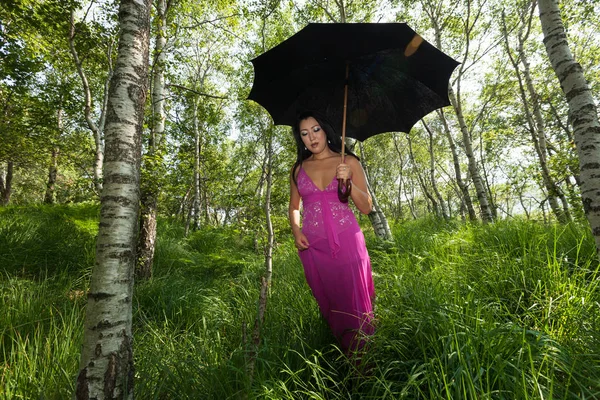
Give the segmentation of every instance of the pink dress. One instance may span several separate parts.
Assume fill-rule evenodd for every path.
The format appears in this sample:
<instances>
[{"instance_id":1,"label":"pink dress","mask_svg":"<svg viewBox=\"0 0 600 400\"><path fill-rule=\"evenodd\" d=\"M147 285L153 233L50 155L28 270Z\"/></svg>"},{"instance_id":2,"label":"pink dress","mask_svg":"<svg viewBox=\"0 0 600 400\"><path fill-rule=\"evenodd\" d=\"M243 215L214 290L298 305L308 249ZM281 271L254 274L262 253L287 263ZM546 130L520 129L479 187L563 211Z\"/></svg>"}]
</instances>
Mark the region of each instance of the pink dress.
<instances>
[{"instance_id":1,"label":"pink dress","mask_svg":"<svg viewBox=\"0 0 600 400\"><path fill-rule=\"evenodd\" d=\"M322 314L327 321L333 333L338 339L344 351L349 352L363 347L365 337L374 333L371 321L373 317L372 303L375 295L370 262L363 234L352 211L348 206L338 200L337 189L337 182L335 178L324 190L320 190L301 167L297 177L297 187L303 203L303 212L302 231L309 241L309 248L298 253L303 265L307 282L310 287Z\"/></svg>"}]
</instances>

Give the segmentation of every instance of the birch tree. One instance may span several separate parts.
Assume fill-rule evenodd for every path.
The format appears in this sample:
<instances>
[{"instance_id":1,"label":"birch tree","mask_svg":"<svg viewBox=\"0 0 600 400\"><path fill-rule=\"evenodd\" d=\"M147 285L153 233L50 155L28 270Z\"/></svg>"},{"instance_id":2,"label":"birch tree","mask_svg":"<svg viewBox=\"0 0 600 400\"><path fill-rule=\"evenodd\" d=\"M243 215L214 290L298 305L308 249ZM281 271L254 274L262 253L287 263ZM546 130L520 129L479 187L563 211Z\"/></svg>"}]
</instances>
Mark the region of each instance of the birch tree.
<instances>
[{"instance_id":1,"label":"birch tree","mask_svg":"<svg viewBox=\"0 0 600 400\"><path fill-rule=\"evenodd\" d=\"M461 201L461 209L466 209L470 221L476 221L477 217L467 182L463 179L460 158L457 150L457 146L454 139L444 112L441 110L437 110L437 114L441 123L442 123L444 135L448 142L452 157L454 172L454 178L459 189L460 193L459 193Z\"/></svg>"},{"instance_id":2,"label":"birch tree","mask_svg":"<svg viewBox=\"0 0 600 400\"><path fill-rule=\"evenodd\" d=\"M9 202L12 189L12 180L13 176L14 162L10 161L6 163L6 167L2 166L0 169L0 205L7 205Z\"/></svg>"},{"instance_id":3,"label":"birch tree","mask_svg":"<svg viewBox=\"0 0 600 400\"><path fill-rule=\"evenodd\" d=\"M597 251L600 251L600 186L600 123L595 102L591 91L580 64L574 58L570 49L557 0L539 0L538 4L539 16L542 27L546 52L562 88L569 106L569 118L573 127L573 133L579 158L581 194L585 214L589 222L595 239Z\"/></svg>"},{"instance_id":4,"label":"birch tree","mask_svg":"<svg viewBox=\"0 0 600 400\"><path fill-rule=\"evenodd\" d=\"M60 152L60 148L57 142L60 141L63 131L63 117L64 111L60 106L56 112L56 138L51 139L51 153L50 164L48 168L48 176L44 198L44 203L49 204L54 204L56 197L55 187L58 173L58 160Z\"/></svg>"},{"instance_id":5,"label":"birch tree","mask_svg":"<svg viewBox=\"0 0 600 400\"><path fill-rule=\"evenodd\" d=\"M387 219L381 207L377 198L374 194L375 193L370 183L369 170L366 160L366 156L363 144L359 142L359 147L361 159L360 160L362 166L365 171L366 180L368 192L371 194L372 202L372 209L368 216L374 230L376 237L386 240L392 240L393 236Z\"/></svg>"},{"instance_id":6,"label":"birch tree","mask_svg":"<svg viewBox=\"0 0 600 400\"><path fill-rule=\"evenodd\" d=\"M485 51L476 47L473 52L472 46L473 37L482 24L489 25L481 22L486 8L486 0L475 1L471 0L464 1L464 8L458 14L458 2L452 1L444 7L444 0L421 0L422 7L429 19L435 35L435 45L441 50L445 50L442 44L442 38L444 31L453 23L455 18L460 18L462 40L464 43L460 59L461 63L454 79L448 88L449 98L458 122L462 140L462 144L468 163L468 170L478 199L482 221L487 222L493 221L493 213L491 209L483 180L474 153L472 138L472 127L468 127L463 108L463 103L461 95L461 84L467 71L474 66ZM484 26L484 30L488 28Z\"/></svg>"},{"instance_id":7,"label":"birch tree","mask_svg":"<svg viewBox=\"0 0 600 400\"><path fill-rule=\"evenodd\" d=\"M430 163L429 168L430 176L430 180L432 187L432 189L440 205L441 214L444 219L447 220L450 218L447 205L442 196L440 192L437 184L435 164L434 145L434 135L432 131L426 122L422 119L422 123L428 134L429 140L429 147Z\"/></svg>"},{"instance_id":8,"label":"birch tree","mask_svg":"<svg viewBox=\"0 0 600 400\"><path fill-rule=\"evenodd\" d=\"M530 63L525 50L525 44L531 32L534 6L528 1L516 10L519 20L517 30L517 42L515 54L513 54L506 25L506 16L502 12L502 34L504 41L506 53L514 70L517 80L524 113L527 125L539 164L541 172L542 181L547 192L549 206L559 222L566 222L570 220L566 197L552 177L548 164L548 156L546 132L544 119L542 115L540 97L535 89L531 73ZM561 200L563 207L557 202Z\"/></svg>"},{"instance_id":9,"label":"birch tree","mask_svg":"<svg viewBox=\"0 0 600 400\"><path fill-rule=\"evenodd\" d=\"M106 111L108 96L109 84L113 74L112 57L113 43L110 35L106 38L106 64L107 72L104 81L99 120L95 121L93 115L93 96L91 87L88 76L84 68L82 60L76 46L76 38L78 31L77 27L83 26L85 22L77 23L75 19L75 10L71 9L68 39L69 48L79 76L81 81L84 98L84 115L86 123L93 135L95 146L94 175L94 186L99 195L102 189L102 172L104 156L104 127L106 119Z\"/></svg>"},{"instance_id":10,"label":"birch tree","mask_svg":"<svg viewBox=\"0 0 600 400\"><path fill-rule=\"evenodd\" d=\"M167 15L170 3L165 0L156 0L155 5L156 13L154 19L156 23L156 34L154 48L154 61L152 67L152 89L151 93L152 111L152 125L148 141L148 151L144 158L144 168L145 172L142 176L141 189L140 216L140 231L137 252L136 279L149 279L152 275L156 239L158 198L160 190L160 177L163 161L163 153L166 115L165 114L165 68L167 37Z\"/></svg>"},{"instance_id":11,"label":"birch tree","mask_svg":"<svg viewBox=\"0 0 600 400\"><path fill-rule=\"evenodd\" d=\"M413 140L410 134L406 135L408 145L409 153L410 160L412 165L412 170L418 181L424 196L428 209L437 217L441 216L439 205L437 200L431 193L424 177L417 162L415 155L413 144Z\"/></svg>"},{"instance_id":12,"label":"birch tree","mask_svg":"<svg viewBox=\"0 0 600 400\"><path fill-rule=\"evenodd\" d=\"M75 395L76 399L133 399L134 370L133 365L132 302L139 196L139 173L141 153L141 138L148 78L148 64L151 0L121 0L119 15L119 44L117 58L109 92L105 137L106 141L106 156L104 166L104 183L101 199L101 209L96 251L96 261L92 271L85 320L82 351Z\"/></svg>"}]
</instances>

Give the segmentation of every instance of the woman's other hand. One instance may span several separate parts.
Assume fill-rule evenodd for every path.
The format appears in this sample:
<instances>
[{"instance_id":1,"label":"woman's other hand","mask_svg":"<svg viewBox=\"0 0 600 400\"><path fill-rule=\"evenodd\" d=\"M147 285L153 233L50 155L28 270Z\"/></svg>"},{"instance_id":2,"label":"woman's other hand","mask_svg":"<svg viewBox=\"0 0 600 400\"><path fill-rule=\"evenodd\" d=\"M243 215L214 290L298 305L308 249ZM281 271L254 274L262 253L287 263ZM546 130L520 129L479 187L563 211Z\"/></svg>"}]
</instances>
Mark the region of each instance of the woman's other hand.
<instances>
[{"instance_id":1,"label":"woman's other hand","mask_svg":"<svg viewBox=\"0 0 600 400\"><path fill-rule=\"evenodd\" d=\"M352 178L352 172L351 167L347 164L343 163L339 163L336 170L336 175L337 179L341 179L345 181L346 181Z\"/></svg>"},{"instance_id":2,"label":"woman's other hand","mask_svg":"<svg viewBox=\"0 0 600 400\"><path fill-rule=\"evenodd\" d=\"M296 248L300 251L303 251L309 248L309 244L308 240L304 234L300 232L296 234L295 235L295 244Z\"/></svg>"}]
</instances>

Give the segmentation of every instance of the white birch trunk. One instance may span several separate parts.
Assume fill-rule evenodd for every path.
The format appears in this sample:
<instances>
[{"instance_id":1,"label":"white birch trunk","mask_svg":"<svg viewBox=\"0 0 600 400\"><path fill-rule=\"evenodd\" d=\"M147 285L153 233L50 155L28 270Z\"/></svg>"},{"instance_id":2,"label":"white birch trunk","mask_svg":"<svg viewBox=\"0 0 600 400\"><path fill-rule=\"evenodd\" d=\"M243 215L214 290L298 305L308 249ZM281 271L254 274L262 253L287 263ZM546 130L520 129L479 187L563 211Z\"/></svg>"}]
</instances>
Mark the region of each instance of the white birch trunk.
<instances>
[{"instance_id":1,"label":"white birch trunk","mask_svg":"<svg viewBox=\"0 0 600 400\"><path fill-rule=\"evenodd\" d=\"M93 121L92 114L92 97L89 83L77 51L75 47L75 28L74 11L72 9L70 19L69 46L79 75L82 82L84 97L84 114L86 122L94 138L96 149L94 167L94 183L97 193L100 194L102 189L102 169L104 156L103 125L102 129ZM111 57L109 44L108 60L109 70L107 81L112 75ZM102 123L105 113L105 107L103 107L101 119ZM103 106L105 105L107 94L105 89L104 95Z\"/></svg>"},{"instance_id":2,"label":"white birch trunk","mask_svg":"<svg viewBox=\"0 0 600 400\"><path fill-rule=\"evenodd\" d=\"M362 143L359 142L359 148L361 156L360 162L365 172L368 193L371 195L372 203L372 210L368 215L371 223L374 229L374 232L377 238L385 240L392 240L393 236L387 219L378 202L377 197L370 184L369 172L365 160L365 154Z\"/></svg>"},{"instance_id":3,"label":"white birch trunk","mask_svg":"<svg viewBox=\"0 0 600 400\"><path fill-rule=\"evenodd\" d=\"M487 194L477 164L473 150L471 135L466 123L462 109L460 90L461 79L464 72L464 62L469 54L470 38L470 32L474 28L467 19L465 29L465 50L461 66L458 71L458 75L456 81L457 93L449 83L448 92L449 98L457 118L462 136L463 147L468 161L468 170L475 189L479 204L482 220L485 222L493 222L493 215L488 200ZM425 11L429 17L434 28L436 45L438 49L442 49L441 37L442 33L442 28L439 21L447 17L441 14L442 8L430 2L422 1ZM467 1L467 7L470 11L471 5L470 1Z\"/></svg>"},{"instance_id":4,"label":"white birch trunk","mask_svg":"<svg viewBox=\"0 0 600 400\"><path fill-rule=\"evenodd\" d=\"M12 161L8 161L6 167L0 168L0 205L3 206L7 205L9 203L11 194L12 187L12 180L13 176L14 164Z\"/></svg>"},{"instance_id":5,"label":"white birch trunk","mask_svg":"<svg viewBox=\"0 0 600 400\"><path fill-rule=\"evenodd\" d=\"M195 211L194 216L194 221L193 226L195 230L200 230L200 210L201 206L200 202L201 198L200 167L201 145L201 141L198 117L198 99L193 99L193 117L194 139L195 144L194 147L194 192L193 207Z\"/></svg>"},{"instance_id":6,"label":"white birch trunk","mask_svg":"<svg viewBox=\"0 0 600 400\"><path fill-rule=\"evenodd\" d=\"M141 153L141 141L147 85L151 0L121 0L119 13L120 33L118 56L110 88L106 124L106 155L104 167L104 184L101 196L101 211L96 251L96 261L92 271L86 311L82 351L75 395L76 399L133 399L132 300L139 198L139 173Z\"/></svg>"},{"instance_id":7,"label":"white birch trunk","mask_svg":"<svg viewBox=\"0 0 600 400\"><path fill-rule=\"evenodd\" d=\"M158 196L160 190L158 182L160 178L157 175L162 163L162 155L160 155L160 149L165 129L165 86L164 73L166 38L166 17L167 9L166 0L158 0L156 6L157 35L155 41L153 72L153 81L151 97L152 101L152 125L151 138L148 151L152 158L145 165L149 170L148 174L143 175L148 177L142 183L140 211L140 232L138 242L138 248L136 272L136 278L145 280L151 277L152 273L156 242Z\"/></svg>"},{"instance_id":8,"label":"white birch trunk","mask_svg":"<svg viewBox=\"0 0 600 400\"><path fill-rule=\"evenodd\" d=\"M51 155L51 160L48 172L48 177L44 199L44 203L49 204L54 204L56 200L56 196L55 187L58 174L58 158L60 151L57 143L60 142L63 128L63 111L60 107L57 112L57 130L58 134L56 139L52 141L53 145Z\"/></svg>"},{"instance_id":9,"label":"white birch trunk","mask_svg":"<svg viewBox=\"0 0 600 400\"><path fill-rule=\"evenodd\" d=\"M273 174L273 160L274 156L273 145L273 129L271 126L267 151L267 163L266 186L266 191L264 208L267 228L267 247L265 251L265 277L267 286L270 286L272 274L272 256L274 244L274 230L271 215L271 202Z\"/></svg>"},{"instance_id":10,"label":"white birch trunk","mask_svg":"<svg viewBox=\"0 0 600 400\"><path fill-rule=\"evenodd\" d=\"M512 53L510 45L508 32L506 26L504 14L502 16L502 32L504 39L505 48L509 59L514 69L518 84L523 108L531 136L531 140L537 155L541 171L542 182L547 192L548 202L552 210L558 221L566 223L569 218L568 211L560 208L557 199L561 192L551 175L547 161L547 149L546 142L545 125L541 111L538 94L533 84L530 71L530 65L524 50L524 44L529 36L531 24L531 18L533 15L533 8L532 4L531 13L529 20L525 22L521 17L521 25L519 28L517 38L518 42L517 49L517 59ZM519 66L519 62L523 66L523 71ZM528 10L520 10L523 13Z\"/></svg>"},{"instance_id":11,"label":"white birch trunk","mask_svg":"<svg viewBox=\"0 0 600 400\"><path fill-rule=\"evenodd\" d=\"M467 183L463 180L457 148L448 125L445 115L442 110L438 110L438 115L443 125L445 137L447 139L452 156L455 175L456 183L460 191L459 196L461 199L461 207L464 206L469 216L469 221L476 221L477 217L469 191Z\"/></svg>"},{"instance_id":12,"label":"white birch trunk","mask_svg":"<svg viewBox=\"0 0 600 400\"><path fill-rule=\"evenodd\" d=\"M442 216L447 221L449 218L448 208L438 188L436 180L435 171L435 161L434 150L433 133L427 124L426 124L424 120L421 121L425 128L428 134L429 138L430 169L430 179L433 191L439 203Z\"/></svg>"},{"instance_id":13,"label":"white birch trunk","mask_svg":"<svg viewBox=\"0 0 600 400\"><path fill-rule=\"evenodd\" d=\"M568 102L570 119L574 130L574 136L579 158L580 168L581 195L585 213L590 225L595 239L597 250L600 251L600 194L600 140L600 123L595 102L581 67L574 59L570 50L557 1L553 0L539 0L539 14L544 36L544 42L548 56Z\"/></svg>"},{"instance_id":14,"label":"white birch trunk","mask_svg":"<svg viewBox=\"0 0 600 400\"><path fill-rule=\"evenodd\" d=\"M259 298L258 311L253 330L251 346L247 356L247 362L246 369L251 383L253 381L256 360L260 343L260 334L265 318L269 290L272 278L273 251L274 245L274 230L271 215L271 201L273 177L273 160L274 156L273 145L273 125L268 128L266 136L268 141L265 147L265 161L264 168L267 170L263 172L265 176L266 190L264 205L265 219L267 231L267 243L265 249L265 273L261 280L261 288ZM247 346L245 334L242 342ZM243 328L245 333L245 322Z\"/></svg>"},{"instance_id":15,"label":"white birch trunk","mask_svg":"<svg viewBox=\"0 0 600 400\"><path fill-rule=\"evenodd\" d=\"M492 222L493 219L487 196L477 164L473 150L471 135L468 128L462 111L462 107L459 100L452 87L449 87L449 97L457 117L462 135L464 149L468 162L468 167L478 200L482 219L485 222Z\"/></svg>"},{"instance_id":16,"label":"white birch trunk","mask_svg":"<svg viewBox=\"0 0 600 400\"><path fill-rule=\"evenodd\" d=\"M401 151L398 143L398 139L395 133L393 137L394 146L398 155L399 162L397 199L397 218L401 220L405 217L402 209L402 200L404 188L404 171L405 163L403 155Z\"/></svg>"}]
</instances>

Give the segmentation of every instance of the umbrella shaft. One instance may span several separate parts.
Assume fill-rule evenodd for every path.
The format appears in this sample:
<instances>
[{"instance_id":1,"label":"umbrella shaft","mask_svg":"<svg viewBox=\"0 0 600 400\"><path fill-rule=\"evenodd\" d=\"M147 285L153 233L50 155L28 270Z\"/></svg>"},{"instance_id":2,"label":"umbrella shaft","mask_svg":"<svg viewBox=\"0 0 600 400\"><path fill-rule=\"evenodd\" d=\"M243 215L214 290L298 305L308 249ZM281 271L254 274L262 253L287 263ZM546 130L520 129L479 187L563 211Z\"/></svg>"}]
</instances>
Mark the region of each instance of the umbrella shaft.
<instances>
[{"instance_id":1,"label":"umbrella shaft","mask_svg":"<svg viewBox=\"0 0 600 400\"><path fill-rule=\"evenodd\" d=\"M342 139L341 160L343 164L345 157L345 147L346 125L347 112L348 90L348 85L349 67L349 63L347 63L346 68L346 77L344 91L343 115L342 128Z\"/></svg>"}]
</instances>

